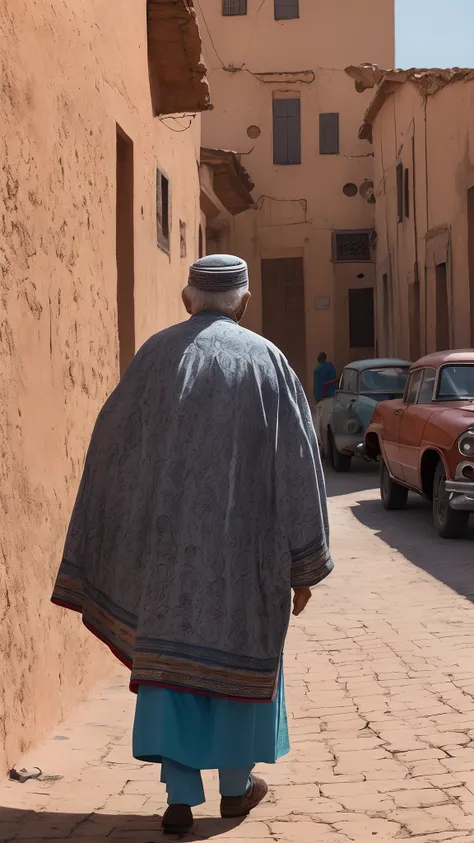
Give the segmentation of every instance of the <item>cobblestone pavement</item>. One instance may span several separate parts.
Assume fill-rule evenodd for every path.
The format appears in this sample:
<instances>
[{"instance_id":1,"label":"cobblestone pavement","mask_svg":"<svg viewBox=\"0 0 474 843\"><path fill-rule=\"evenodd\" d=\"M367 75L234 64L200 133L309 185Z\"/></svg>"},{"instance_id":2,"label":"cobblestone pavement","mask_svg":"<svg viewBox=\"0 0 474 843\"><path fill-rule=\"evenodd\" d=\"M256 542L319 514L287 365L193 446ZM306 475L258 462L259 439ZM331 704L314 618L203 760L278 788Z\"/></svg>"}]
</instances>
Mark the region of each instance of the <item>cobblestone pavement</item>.
<instances>
[{"instance_id":1,"label":"cobblestone pavement","mask_svg":"<svg viewBox=\"0 0 474 843\"><path fill-rule=\"evenodd\" d=\"M379 504L376 473L364 467L345 477L330 475L328 481L336 573L316 591L306 614L293 625L286 652L285 668L292 740L291 756L264 772L271 787L270 798L242 824L219 821L216 782L207 776L209 802L199 810L192 839L227 838L238 841L271 839L283 843L362 843L411 839L419 843L474 843L474 596L474 539L458 543L434 539L427 505L415 499L404 513L384 513ZM126 676L116 668L112 678L101 687L41 746L22 763L42 767L44 780L1 785L0 841L73 840L94 843L105 840L150 843L161 840L160 815L165 803L157 768L134 762L130 754L130 731L134 700L126 689Z\"/></svg>"}]
</instances>

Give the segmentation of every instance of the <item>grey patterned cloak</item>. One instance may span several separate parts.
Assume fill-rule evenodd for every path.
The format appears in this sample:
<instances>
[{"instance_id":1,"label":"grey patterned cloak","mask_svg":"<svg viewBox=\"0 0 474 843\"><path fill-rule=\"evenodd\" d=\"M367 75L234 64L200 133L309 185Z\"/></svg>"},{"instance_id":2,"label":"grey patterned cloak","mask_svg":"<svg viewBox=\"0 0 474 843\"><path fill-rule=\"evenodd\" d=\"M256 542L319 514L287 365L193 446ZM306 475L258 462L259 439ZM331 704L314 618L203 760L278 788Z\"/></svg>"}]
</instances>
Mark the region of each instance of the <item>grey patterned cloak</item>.
<instances>
[{"instance_id":1,"label":"grey patterned cloak","mask_svg":"<svg viewBox=\"0 0 474 843\"><path fill-rule=\"evenodd\" d=\"M324 479L309 409L302 387L283 356L273 345L219 313L204 312L151 338L140 350L129 369L101 411L94 430L52 600L82 613L83 622L131 669L131 690L144 683L207 695L264 702L273 699L291 609L291 587L317 585L331 570Z\"/></svg>"}]
</instances>

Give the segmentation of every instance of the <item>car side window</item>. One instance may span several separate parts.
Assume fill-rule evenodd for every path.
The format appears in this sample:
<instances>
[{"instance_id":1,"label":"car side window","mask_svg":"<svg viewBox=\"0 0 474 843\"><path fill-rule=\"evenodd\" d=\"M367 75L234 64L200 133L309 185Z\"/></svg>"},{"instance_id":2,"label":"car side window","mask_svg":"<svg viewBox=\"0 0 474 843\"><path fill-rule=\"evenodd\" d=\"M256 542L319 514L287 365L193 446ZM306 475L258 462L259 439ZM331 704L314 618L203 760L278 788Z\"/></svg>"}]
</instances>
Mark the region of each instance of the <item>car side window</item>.
<instances>
[{"instance_id":1,"label":"car side window","mask_svg":"<svg viewBox=\"0 0 474 843\"><path fill-rule=\"evenodd\" d=\"M357 371L350 369L346 369L343 374L341 388L343 392L353 393L357 392Z\"/></svg>"},{"instance_id":2,"label":"car side window","mask_svg":"<svg viewBox=\"0 0 474 843\"><path fill-rule=\"evenodd\" d=\"M415 371L409 376L406 387L404 399L404 404L409 405L414 404L416 401L421 380L423 372L423 370L421 369Z\"/></svg>"},{"instance_id":3,"label":"car side window","mask_svg":"<svg viewBox=\"0 0 474 843\"><path fill-rule=\"evenodd\" d=\"M434 393L434 389L437 373L435 368L426 368L423 372L421 384L417 400L417 404L427 404L432 402Z\"/></svg>"}]
</instances>

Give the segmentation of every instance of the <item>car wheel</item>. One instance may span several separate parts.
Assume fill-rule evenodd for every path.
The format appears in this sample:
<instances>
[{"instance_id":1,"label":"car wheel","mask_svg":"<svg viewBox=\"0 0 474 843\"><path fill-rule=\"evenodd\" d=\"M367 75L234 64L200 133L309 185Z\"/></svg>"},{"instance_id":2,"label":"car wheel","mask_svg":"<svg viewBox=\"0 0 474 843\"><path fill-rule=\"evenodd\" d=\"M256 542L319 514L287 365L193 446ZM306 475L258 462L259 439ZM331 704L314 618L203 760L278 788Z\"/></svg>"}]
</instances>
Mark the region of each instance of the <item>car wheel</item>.
<instances>
[{"instance_id":1,"label":"car wheel","mask_svg":"<svg viewBox=\"0 0 474 843\"><path fill-rule=\"evenodd\" d=\"M401 510L406 506L408 495L408 489L395 482L390 476L386 463L382 460L381 464L380 485L380 494L383 505L386 510Z\"/></svg>"},{"instance_id":2,"label":"car wheel","mask_svg":"<svg viewBox=\"0 0 474 843\"><path fill-rule=\"evenodd\" d=\"M470 512L454 511L449 504L449 494L445 488L446 476L444 466L441 460L440 460L436 469L433 487L433 521L435 529L440 537L453 539L464 537L467 531Z\"/></svg>"},{"instance_id":3,"label":"car wheel","mask_svg":"<svg viewBox=\"0 0 474 843\"><path fill-rule=\"evenodd\" d=\"M336 473L348 473L351 469L352 456L339 452L335 444L334 438L331 432L330 440L331 450L331 463Z\"/></svg>"}]
</instances>

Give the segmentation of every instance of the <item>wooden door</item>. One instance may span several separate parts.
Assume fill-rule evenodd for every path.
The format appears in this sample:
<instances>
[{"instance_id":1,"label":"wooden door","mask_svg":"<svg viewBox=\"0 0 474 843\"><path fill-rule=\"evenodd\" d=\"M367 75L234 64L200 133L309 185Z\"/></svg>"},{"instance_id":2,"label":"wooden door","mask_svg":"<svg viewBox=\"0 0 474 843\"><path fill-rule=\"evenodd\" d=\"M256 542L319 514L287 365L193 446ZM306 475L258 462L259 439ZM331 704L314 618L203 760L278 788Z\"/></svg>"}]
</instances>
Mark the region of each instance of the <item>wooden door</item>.
<instances>
[{"instance_id":1,"label":"wooden door","mask_svg":"<svg viewBox=\"0 0 474 843\"><path fill-rule=\"evenodd\" d=\"M304 271L302 258L262 259L263 335L281 349L302 382L306 383L306 349Z\"/></svg>"}]
</instances>

